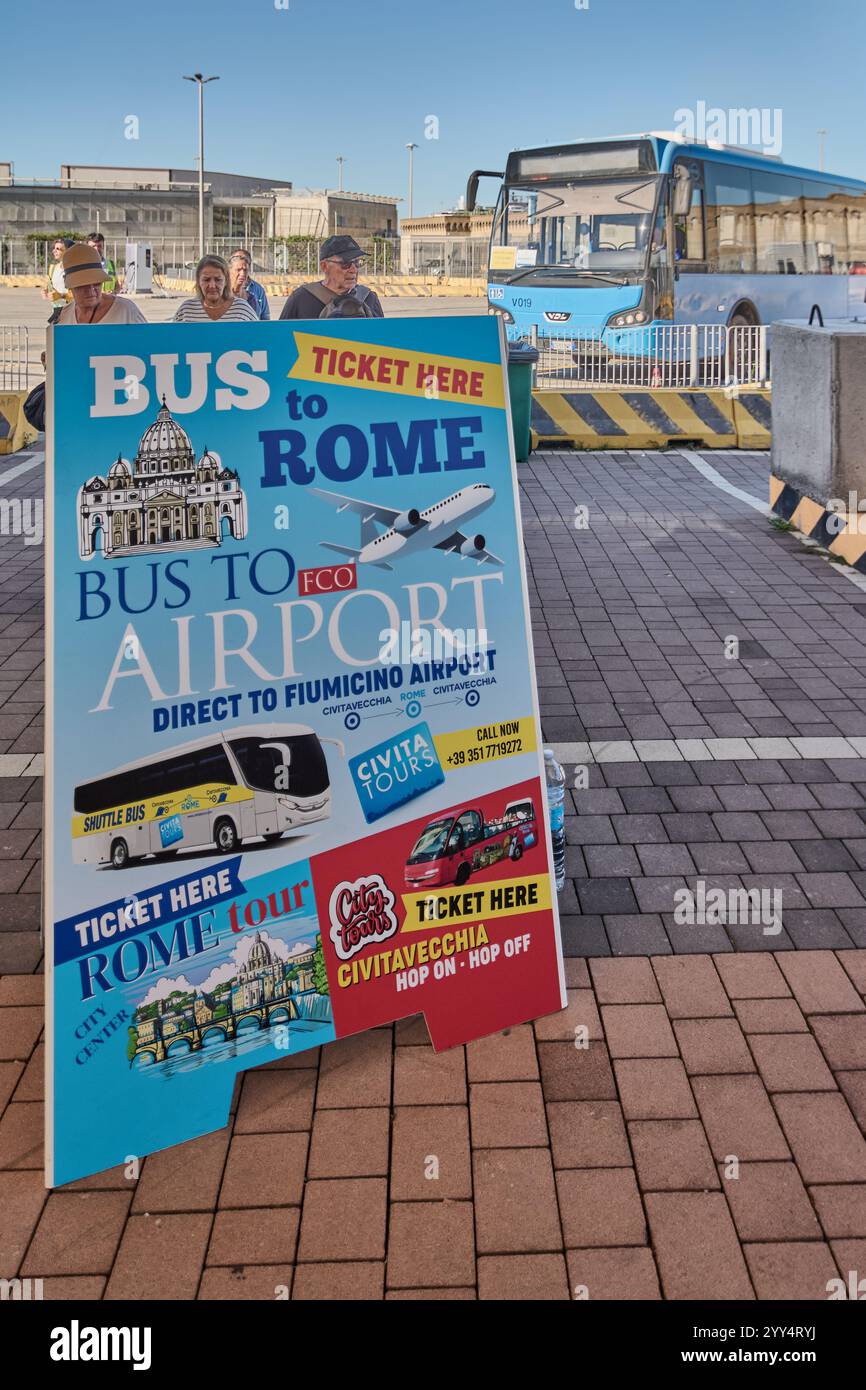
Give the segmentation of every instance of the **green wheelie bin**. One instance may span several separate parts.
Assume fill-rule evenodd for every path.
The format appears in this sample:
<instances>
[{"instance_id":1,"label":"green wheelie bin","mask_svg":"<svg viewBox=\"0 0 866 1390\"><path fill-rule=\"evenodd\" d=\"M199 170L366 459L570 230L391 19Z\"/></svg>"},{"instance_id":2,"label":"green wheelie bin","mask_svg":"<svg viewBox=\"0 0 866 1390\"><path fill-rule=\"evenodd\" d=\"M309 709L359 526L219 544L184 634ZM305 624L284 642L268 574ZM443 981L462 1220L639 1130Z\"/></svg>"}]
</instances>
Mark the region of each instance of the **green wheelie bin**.
<instances>
[{"instance_id":1,"label":"green wheelie bin","mask_svg":"<svg viewBox=\"0 0 866 1390\"><path fill-rule=\"evenodd\" d=\"M517 463L526 461L529 457L531 440L530 427L531 417L533 368L539 357L538 351L527 342L521 341L508 344L508 378L511 418Z\"/></svg>"}]
</instances>

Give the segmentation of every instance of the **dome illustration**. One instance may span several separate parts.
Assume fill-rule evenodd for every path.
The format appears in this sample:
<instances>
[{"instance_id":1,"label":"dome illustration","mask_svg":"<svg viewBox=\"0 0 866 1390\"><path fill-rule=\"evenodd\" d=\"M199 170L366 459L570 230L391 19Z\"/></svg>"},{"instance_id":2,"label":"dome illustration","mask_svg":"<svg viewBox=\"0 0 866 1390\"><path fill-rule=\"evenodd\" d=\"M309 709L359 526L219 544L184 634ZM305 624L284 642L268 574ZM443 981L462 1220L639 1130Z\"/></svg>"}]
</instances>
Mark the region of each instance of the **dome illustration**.
<instances>
[{"instance_id":1,"label":"dome illustration","mask_svg":"<svg viewBox=\"0 0 866 1390\"><path fill-rule=\"evenodd\" d=\"M257 931L247 962L247 969L251 971L268 967L272 960L271 952L266 943L262 941L261 934Z\"/></svg>"},{"instance_id":2,"label":"dome illustration","mask_svg":"<svg viewBox=\"0 0 866 1390\"><path fill-rule=\"evenodd\" d=\"M155 458L172 460L177 466L184 462L190 467L194 459L194 453L190 438L186 432L170 414L163 395L163 402L154 422L146 429L140 440L137 460L142 461Z\"/></svg>"},{"instance_id":3,"label":"dome illustration","mask_svg":"<svg viewBox=\"0 0 866 1390\"><path fill-rule=\"evenodd\" d=\"M227 540L241 540L247 533L247 502L237 471L224 464L221 455L204 446L198 463L189 433L173 418L163 395L161 408L141 436L134 457L127 459L119 449L105 476L97 474L84 481L78 495L79 556L84 560L98 553L106 556L153 552L164 548L179 549L220 546ZM110 505L108 525L102 509L105 505ZM267 963L271 958L266 947L261 946ZM103 499L102 492L110 491L111 499Z\"/></svg>"}]
</instances>

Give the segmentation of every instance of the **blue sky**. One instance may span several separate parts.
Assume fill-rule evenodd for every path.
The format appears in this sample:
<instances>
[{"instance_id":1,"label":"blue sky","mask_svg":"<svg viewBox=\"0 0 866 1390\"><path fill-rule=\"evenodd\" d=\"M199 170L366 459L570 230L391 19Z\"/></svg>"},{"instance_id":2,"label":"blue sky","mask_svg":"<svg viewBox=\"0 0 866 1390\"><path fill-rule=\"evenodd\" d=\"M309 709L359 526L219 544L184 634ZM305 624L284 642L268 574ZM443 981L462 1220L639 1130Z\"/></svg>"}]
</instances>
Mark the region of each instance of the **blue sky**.
<instances>
[{"instance_id":1,"label":"blue sky","mask_svg":"<svg viewBox=\"0 0 866 1390\"><path fill-rule=\"evenodd\" d=\"M230 5L226 0L154 0L129 8L96 0L86 6L43 0L36 8L6 6L0 106L0 161L12 159L17 176L58 176L61 162L193 167L196 154L194 88L180 76L198 70L222 76L206 89L206 167L291 180L297 186L337 186L336 154L344 154L346 188L406 197L408 140L415 140L415 214L455 206L472 167L500 168L508 148L576 137L673 127L676 109L696 106L780 108L783 121L782 156L787 162L818 166L818 127L826 127L826 168L866 179L863 86L859 74L866 37L866 6L859 0L736 0L707 7L698 0L589 0L589 10L576 10L574 0L379 0L375 3L311 0L252 0ZM128 114L139 119L139 140L123 137ZM438 139L425 138L426 117L438 117Z\"/></svg>"}]
</instances>

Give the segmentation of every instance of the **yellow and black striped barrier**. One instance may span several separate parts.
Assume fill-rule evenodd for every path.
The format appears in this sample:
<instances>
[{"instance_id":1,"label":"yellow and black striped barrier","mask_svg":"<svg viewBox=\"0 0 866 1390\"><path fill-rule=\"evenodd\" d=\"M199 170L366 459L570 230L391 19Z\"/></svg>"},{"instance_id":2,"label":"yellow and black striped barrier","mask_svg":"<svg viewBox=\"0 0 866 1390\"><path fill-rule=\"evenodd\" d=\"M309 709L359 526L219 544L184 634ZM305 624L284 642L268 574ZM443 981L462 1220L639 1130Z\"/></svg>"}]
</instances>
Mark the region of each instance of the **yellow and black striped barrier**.
<instances>
[{"instance_id":1,"label":"yellow and black striped barrier","mask_svg":"<svg viewBox=\"0 0 866 1390\"><path fill-rule=\"evenodd\" d=\"M817 542L832 554L838 556L862 572L866 573L866 513L831 510L798 490L782 479L771 474L769 481L770 495L770 507L773 513L806 536Z\"/></svg>"},{"instance_id":2,"label":"yellow and black striped barrier","mask_svg":"<svg viewBox=\"0 0 866 1390\"><path fill-rule=\"evenodd\" d=\"M584 450L607 449L658 448L691 444L704 448L770 448L770 390L741 388L738 392L717 388L703 390L663 388L652 389L601 388L578 390L533 390L531 426L533 449L570 447Z\"/></svg>"},{"instance_id":3,"label":"yellow and black striped barrier","mask_svg":"<svg viewBox=\"0 0 866 1390\"><path fill-rule=\"evenodd\" d=\"M27 420L24 414L23 405L28 393L27 389L0 393L0 455L10 454L26 447L38 438L38 432Z\"/></svg>"}]
</instances>

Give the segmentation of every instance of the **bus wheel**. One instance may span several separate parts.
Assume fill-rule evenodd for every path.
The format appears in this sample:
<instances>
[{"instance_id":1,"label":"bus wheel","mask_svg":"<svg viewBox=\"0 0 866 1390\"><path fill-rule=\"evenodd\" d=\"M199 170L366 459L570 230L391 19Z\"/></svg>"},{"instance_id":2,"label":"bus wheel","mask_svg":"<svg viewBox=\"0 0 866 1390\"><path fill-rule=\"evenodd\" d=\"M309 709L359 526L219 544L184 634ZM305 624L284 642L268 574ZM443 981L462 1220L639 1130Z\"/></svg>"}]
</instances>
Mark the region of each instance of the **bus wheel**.
<instances>
[{"instance_id":1,"label":"bus wheel","mask_svg":"<svg viewBox=\"0 0 866 1390\"><path fill-rule=\"evenodd\" d=\"M461 886L466 883L470 876L470 867L468 863L463 862L458 869L455 879L455 883L457 886Z\"/></svg>"},{"instance_id":2,"label":"bus wheel","mask_svg":"<svg viewBox=\"0 0 866 1390\"><path fill-rule=\"evenodd\" d=\"M229 819L223 818L217 822L215 829L215 844L218 851L224 853L230 853L237 849L239 845L238 835L233 822Z\"/></svg>"},{"instance_id":3,"label":"bus wheel","mask_svg":"<svg viewBox=\"0 0 866 1390\"><path fill-rule=\"evenodd\" d=\"M115 840L112 844L110 852L110 860L111 864L114 869L123 869L128 865L130 857L128 846L124 839L120 838Z\"/></svg>"},{"instance_id":4,"label":"bus wheel","mask_svg":"<svg viewBox=\"0 0 866 1390\"><path fill-rule=\"evenodd\" d=\"M511 857L515 862L521 858L523 851L522 842L518 839L516 839L513 844L511 850Z\"/></svg>"}]
</instances>

